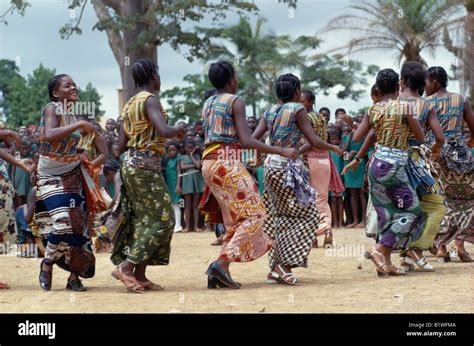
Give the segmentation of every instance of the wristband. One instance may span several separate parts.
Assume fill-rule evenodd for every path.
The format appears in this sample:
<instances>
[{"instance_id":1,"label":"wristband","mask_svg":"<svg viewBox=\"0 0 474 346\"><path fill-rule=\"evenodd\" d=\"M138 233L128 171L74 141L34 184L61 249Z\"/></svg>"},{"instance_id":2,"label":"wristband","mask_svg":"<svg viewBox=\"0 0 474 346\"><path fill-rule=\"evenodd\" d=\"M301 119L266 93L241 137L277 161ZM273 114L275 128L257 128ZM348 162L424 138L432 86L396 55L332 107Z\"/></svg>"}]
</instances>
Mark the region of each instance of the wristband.
<instances>
[{"instance_id":1,"label":"wristband","mask_svg":"<svg viewBox=\"0 0 474 346\"><path fill-rule=\"evenodd\" d=\"M360 163L362 159L360 158L355 157L354 159L359 163Z\"/></svg>"}]
</instances>

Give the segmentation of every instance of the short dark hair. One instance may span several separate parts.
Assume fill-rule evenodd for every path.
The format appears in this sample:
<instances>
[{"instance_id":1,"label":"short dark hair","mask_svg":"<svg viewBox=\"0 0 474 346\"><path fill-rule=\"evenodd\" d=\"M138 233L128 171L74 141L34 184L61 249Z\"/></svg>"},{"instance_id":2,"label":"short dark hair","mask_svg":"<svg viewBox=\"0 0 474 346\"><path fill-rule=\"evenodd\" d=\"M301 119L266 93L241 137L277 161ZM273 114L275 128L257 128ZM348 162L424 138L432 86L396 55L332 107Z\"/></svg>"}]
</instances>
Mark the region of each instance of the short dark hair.
<instances>
[{"instance_id":1,"label":"short dark hair","mask_svg":"<svg viewBox=\"0 0 474 346\"><path fill-rule=\"evenodd\" d=\"M106 161L104 165L103 170L104 175L106 175L110 172L118 172L120 169L120 167L116 160L110 160L110 159Z\"/></svg>"},{"instance_id":2,"label":"short dark hair","mask_svg":"<svg viewBox=\"0 0 474 346\"><path fill-rule=\"evenodd\" d=\"M145 86L153 77L153 75L158 75L157 67L155 63L149 59L145 58L137 61L133 64L131 69L132 71L132 76L136 87Z\"/></svg>"},{"instance_id":3,"label":"short dark hair","mask_svg":"<svg viewBox=\"0 0 474 346\"><path fill-rule=\"evenodd\" d=\"M319 113L322 113L323 111L327 111L330 116L330 109L326 107L322 107L319 109Z\"/></svg>"},{"instance_id":4,"label":"short dark hair","mask_svg":"<svg viewBox=\"0 0 474 346\"><path fill-rule=\"evenodd\" d=\"M66 74L60 74L53 76L49 81L48 86L48 90L49 96L51 101L56 101L56 99L53 95L53 92L56 91L60 84L60 81L63 77L70 76Z\"/></svg>"},{"instance_id":5,"label":"short dark hair","mask_svg":"<svg viewBox=\"0 0 474 346\"><path fill-rule=\"evenodd\" d=\"M300 86L300 81L298 77L290 73L288 74L280 75L276 82L276 93L278 98L284 103L290 101L293 97L295 92Z\"/></svg>"},{"instance_id":6,"label":"short dark hair","mask_svg":"<svg viewBox=\"0 0 474 346\"><path fill-rule=\"evenodd\" d=\"M199 120L195 122L194 126L203 126L203 121L201 120Z\"/></svg>"},{"instance_id":7,"label":"short dark hair","mask_svg":"<svg viewBox=\"0 0 474 346\"><path fill-rule=\"evenodd\" d=\"M376 84L377 88L380 92L383 95L394 92L397 90L399 79L399 75L392 69L383 69L378 72L376 78Z\"/></svg>"},{"instance_id":8,"label":"short dark hair","mask_svg":"<svg viewBox=\"0 0 474 346\"><path fill-rule=\"evenodd\" d=\"M226 61L221 60L211 64L208 72L208 76L209 80L213 86L217 89L222 89L235 75L235 70L232 64Z\"/></svg>"},{"instance_id":9,"label":"short dark hair","mask_svg":"<svg viewBox=\"0 0 474 346\"><path fill-rule=\"evenodd\" d=\"M315 102L316 97L314 93L312 91L308 90L303 90L302 93L303 94L310 100L313 105Z\"/></svg>"},{"instance_id":10,"label":"short dark hair","mask_svg":"<svg viewBox=\"0 0 474 346\"><path fill-rule=\"evenodd\" d=\"M417 91L421 89L424 90L425 84L425 80L427 75L427 71L421 63L416 61L406 61L402 66L400 75L406 84L411 90L415 90Z\"/></svg>"},{"instance_id":11,"label":"short dark hair","mask_svg":"<svg viewBox=\"0 0 474 346\"><path fill-rule=\"evenodd\" d=\"M335 111L335 114L339 113L337 112L342 112L346 114L347 114L345 110L346 109L341 108L337 108Z\"/></svg>"},{"instance_id":12,"label":"short dark hair","mask_svg":"<svg viewBox=\"0 0 474 346\"><path fill-rule=\"evenodd\" d=\"M376 95L380 95L380 92L376 84L373 84L371 88L371 90L370 95L372 96Z\"/></svg>"},{"instance_id":13,"label":"short dark hair","mask_svg":"<svg viewBox=\"0 0 474 346\"><path fill-rule=\"evenodd\" d=\"M438 81L443 88L446 88L448 84L448 76L446 70L442 67L439 66L429 67L428 72L429 78Z\"/></svg>"},{"instance_id":14,"label":"short dark hair","mask_svg":"<svg viewBox=\"0 0 474 346\"><path fill-rule=\"evenodd\" d=\"M332 129L328 130L328 139L330 139L330 138L335 136L339 138L343 138L342 137L341 131L336 128L330 128Z\"/></svg>"}]
</instances>

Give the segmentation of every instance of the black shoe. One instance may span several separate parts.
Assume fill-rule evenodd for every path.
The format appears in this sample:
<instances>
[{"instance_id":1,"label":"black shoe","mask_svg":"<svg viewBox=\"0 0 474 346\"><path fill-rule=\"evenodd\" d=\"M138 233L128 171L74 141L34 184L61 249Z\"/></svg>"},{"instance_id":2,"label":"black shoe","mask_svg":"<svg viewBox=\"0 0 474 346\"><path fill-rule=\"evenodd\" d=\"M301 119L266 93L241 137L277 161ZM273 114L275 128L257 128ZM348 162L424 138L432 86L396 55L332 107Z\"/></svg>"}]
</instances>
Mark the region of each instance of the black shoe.
<instances>
[{"instance_id":1,"label":"black shoe","mask_svg":"<svg viewBox=\"0 0 474 346\"><path fill-rule=\"evenodd\" d=\"M208 276L208 289L224 288L228 288L229 287L223 284L215 277Z\"/></svg>"},{"instance_id":2,"label":"black shoe","mask_svg":"<svg viewBox=\"0 0 474 346\"><path fill-rule=\"evenodd\" d=\"M228 287L232 287L238 289L241 287L240 283L239 283L235 281L231 278L230 274L223 270L223 269L217 262L213 262L209 267L206 273L211 279L215 278L224 285Z\"/></svg>"},{"instance_id":3,"label":"black shoe","mask_svg":"<svg viewBox=\"0 0 474 346\"><path fill-rule=\"evenodd\" d=\"M51 290L52 282L52 272L49 272L43 271L43 268L44 260L43 260L40 265L39 283L41 288L46 291L50 291Z\"/></svg>"},{"instance_id":4,"label":"black shoe","mask_svg":"<svg viewBox=\"0 0 474 346\"><path fill-rule=\"evenodd\" d=\"M76 291L86 291L87 289L77 277L76 279L70 280L68 278L66 289Z\"/></svg>"}]
</instances>

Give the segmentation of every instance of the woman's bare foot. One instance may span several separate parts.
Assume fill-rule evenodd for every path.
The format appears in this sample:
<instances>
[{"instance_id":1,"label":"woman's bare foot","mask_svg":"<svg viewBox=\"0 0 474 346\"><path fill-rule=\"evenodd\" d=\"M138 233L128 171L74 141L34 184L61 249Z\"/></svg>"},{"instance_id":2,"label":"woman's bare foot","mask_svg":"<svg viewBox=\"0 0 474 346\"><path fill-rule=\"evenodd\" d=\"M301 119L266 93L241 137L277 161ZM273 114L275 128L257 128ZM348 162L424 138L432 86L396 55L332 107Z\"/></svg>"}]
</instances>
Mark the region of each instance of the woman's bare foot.
<instances>
[{"instance_id":1,"label":"woman's bare foot","mask_svg":"<svg viewBox=\"0 0 474 346\"><path fill-rule=\"evenodd\" d=\"M354 228L358 229L362 229L366 228L366 224L362 222L360 223L355 225Z\"/></svg>"}]
</instances>

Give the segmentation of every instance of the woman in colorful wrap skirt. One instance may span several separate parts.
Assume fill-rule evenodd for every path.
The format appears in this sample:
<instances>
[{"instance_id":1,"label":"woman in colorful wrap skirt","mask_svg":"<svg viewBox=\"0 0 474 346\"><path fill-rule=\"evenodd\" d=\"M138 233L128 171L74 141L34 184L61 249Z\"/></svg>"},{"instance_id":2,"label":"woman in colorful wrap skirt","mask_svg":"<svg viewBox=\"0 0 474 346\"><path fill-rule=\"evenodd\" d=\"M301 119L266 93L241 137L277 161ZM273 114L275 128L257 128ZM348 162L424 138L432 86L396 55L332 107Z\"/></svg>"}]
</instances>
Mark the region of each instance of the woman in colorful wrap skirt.
<instances>
[{"instance_id":1,"label":"woman in colorful wrap skirt","mask_svg":"<svg viewBox=\"0 0 474 346\"><path fill-rule=\"evenodd\" d=\"M430 157L430 150L423 144L417 141L412 134L409 139L410 153L407 169L411 185L417 192L425 219L424 226L421 236L416 240L410 243L406 249L401 252L401 269L407 272L417 266L423 271L434 271L433 265L429 264L423 255L423 251L428 250L432 247L441 222L445 214L444 198L440 194L440 186L436 180L437 174ZM399 99L413 116L418 119L425 133L430 130L436 138L436 147L440 148L443 144L445 139L436 115L436 111L432 106L419 96L419 90L424 90L427 71L421 63L413 61L408 61L403 64L401 71L401 91Z\"/></svg>"},{"instance_id":2,"label":"woman in colorful wrap skirt","mask_svg":"<svg viewBox=\"0 0 474 346\"><path fill-rule=\"evenodd\" d=\"M301 158L291 160L273 155L268 155L265 164L265 186L264 199L267 210L270 215L265 224L265 231L274 241L270 254L268 283L281 283L291 285L301 285L300 281L292 274L292 268L301 267L307 267L309 254L316 235L320 218L318 209L315 202L315 191L310 184L309 174ZM343 154L342 150L337 146L326 143L317 136L309 120L305 107L300 103L301 99L300 81L297 77L291 74L280 75L276 82L276 93L280 102L269 108L261 119L254 135L257 139L268 130L270 144L282 148L298 148L300 141L305 137L309 144L304 144L300 150L305 151L309 147Z\"/></svg>"},{"instance_id":3,"label":"woman in colorful wrap skirt","mask_svg":"<svg viewBox=\"0 0 474 346\"><path fill-rule=\"evenodd\" d=\"M20 160L11 155L4 149L0 149L0 243L2 243L4 234L7 232L14 234L16 228L15 211L13 205L13 186L8 173L7 162L21 168L30 174L35 170L34 161L30 159L26 159ZM21 143L21 138L19 134L10 130L0 130L0 140L4 141L8 143L14 142ZM4 289L9 288L8 284L0 279L0 289Z\"/></svg>"},{"instance_id":4,"label":"woman in colorful wrap skirt","mask_svg":"<svg viewBox=\"0 0 474 346\"><path fill-rule=\"evenodd\" d=\"M119 141L122 148L126 146L127 150L121 171L123 189L121 193L122 207L125 213L124 225L117 237L111 258L112 262L118 266L112 274L116 279L120 279L130 292L141 293L146 290L162 290L161 286L150 281L146 276L146 269L148 265L168 265L170 256L172 235L175 223L169 190L161 173L161 160L165 152L165 139L177 136L184 137L184 126L171 127L167 125L167 115L160 102L154 93L159 92L161 83L156 65L150 59L141 59L132 65L132 76L138 91L125 105L122 112L123 124L121 128Z\"/></svg>"},{"instance_id":5,"label":"woman in colorful wrap skirt","mask_svg":"<svg viewBox=\"0 0 474 346\"><path fill-rule=\"evenodd\" d=\"M206 100L202 110L202 117L205 134L205 147L202 160L202 172L206 186L203 197L207 204L218 205L226 231L219 257L209 267L207 271L208 279L208 288L225 287L240 288L240 284L232 279L229 270L230 262L248 262L258 259L271 248L271 240L263 231L263 226L267 215L257 187L252 177L247 170L242 160L247 153L241 150L251 149L295 159L298 155L298 151L293 148L280 148L267 145L251 137L250 131L246 122L245 105L241 97L235 95L238 88L238 79L233 66L225 61L219 61L210 65L208 76L217 93Z\"/></svg>"},{"instance_id":6,"label":"woman in colorful wrap skirt","mask_svg":"<svg viewBox=\"0 0 474 346\"><path fill-rule=\"evenodd\" d=\"M45 290L51 290L53 264L57 264L60 268L70 272L66 288L76 291L86 291L86 289L78 277L91 278L95 273L95 262L87 219L87 214L100 207L106 209L105 203L98 194L100 190L98 178L100 166L106 159L107 150L103 142L96 142L101 155L95 160L91 162L77 154L76 149L81 137L81 132L85 134L96 134L93 125L86 121L77 121L72 111L78 98L78 91L72 78L64 73L53 77L49 82L48 89L51 102L43 108L39 130L40 134L39 149L40 155L37 172L36 221L41 231L41 235L46 248L45 258L42 262L39 279L41 288Z\"/></svg>"},{"instance_id":7,"label":"woman in colorful wrap skirt","mask_svg":"<svg viewBox=\"0 0 474 346\"><path fill-rule=\"evenodd\" d=\"M465 262L471 262L472 259L464 248L464 241L474 243L474 156L468 146L474 146L474 117L470 103L464 96L447 91L448 76L445 70L441 67L429 67L426 82L426 93L430 96L426 99L436 110L437 117L446 139L445 143L441 149L435 165L441 181L447 205L447 212L441 224L441 230L438 235L436 241L438 248L437 256L442 263L451 260L445 247L454 239L459 258ZM463 128L464 122L468 125L471 135L470 140L466 143L463 137ZM427 140L430 145L434 142L434 135L429 133Z\"/></svg>"},{"instance_id":8,"label":"woman in colorful wrap skirt","mask_svg":"<svg viewBox=\"0 0 474 346\"><path fill-rule=\"evenodd\" d=\"M412 241L416 240L421 236L424 225L424 215L420 206L416 190L411 187L406 170L406 166L409 156L409 147L408 140L413 134L418 141L423 141L424 137L421 126L404 101L398 100L399 77L397 73L391 69L383 69L377 75L376 82L377 88L383 96L381 100L372 107L368 115L368 123L363 121L359 127L359 135L363 137L369 133L371 127L374 131L375 139L378 145L373 159L369 167L369 173L370 194L378 219L378 230L377 243L371 251L366 252L365 256L374 262L378 276L391 275L401 275L405 273L391 264L390 257L392 249L397 248L405 249ZM353 161L357 162L361 159L359 152ZM352 163L348 166L353 167Z\"/></svg>"}]
</instances>

